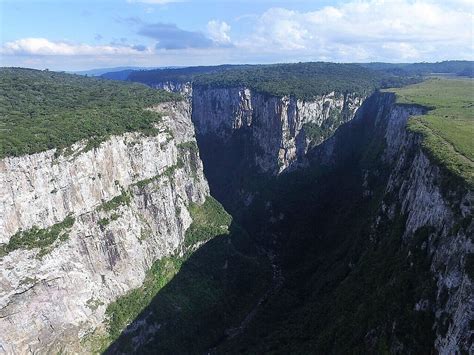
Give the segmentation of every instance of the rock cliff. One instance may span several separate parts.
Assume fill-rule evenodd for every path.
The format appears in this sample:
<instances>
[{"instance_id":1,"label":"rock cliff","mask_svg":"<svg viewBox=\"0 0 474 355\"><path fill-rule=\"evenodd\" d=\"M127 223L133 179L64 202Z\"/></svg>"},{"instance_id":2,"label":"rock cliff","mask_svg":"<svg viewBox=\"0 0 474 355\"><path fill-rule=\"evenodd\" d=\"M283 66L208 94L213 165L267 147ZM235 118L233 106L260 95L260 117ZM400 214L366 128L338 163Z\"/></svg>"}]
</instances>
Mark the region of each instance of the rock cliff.
<instances>
[{"instance_id":1,"label":"rock cliff","mask_svg":"<svg viewBox=\"0 0 474 355\"><path fill-rule=\"evenodd\" d=\"M320 145L307 151L308 167L257 184L244 182L240 190L247 189L251 199L243 201L245 227L260 225L254 229L277 250L285 281L278 293L271 297L249 327L241 336L223 343L216 353L223 353L244 345L249 353L264 353L275 348L283 351L334 353L363 352L417 353L434 352L448 354L473 352L471 323L474 316L474 292L472 264L474 250L473 195L469 188L426 153L422 146L422 136L407 129L408 118L427 112L422 106L396 104L395 95L388 93L375 93L364 101L353 119ZM257 335L263 328L265 333L265 343Z\"/></svg>"},{"instance_id":2,"label":"rock cliff","mask_svg":"<svg viewBox=\"0 0 474 355\"><path fill-rule=\"evenodd\" d=\"M185 102L161 104L153 109L166 113L159 125L160 133L155 136L145 136L135 133L113 136L96 148L88 151L82 143L75 144L68 155L55 156L55 150L0 161L0 240L3 249L0 259L0 351L12 353L69 351L85 351L81 342L89 334L102 331L107 305L128 291L141 285L149 268L156 260L180 250L186 230L192 222L187 206L191 203L203 203L209 191L197 150L189 148L195 145L194 129L190 119L190 106Z\"/></svg>"},{"instance_id":3,"label":"rock cliff","mask_svg":"<svg viewBox=\"0 0 474 355\"><path fill-rule=\"evenodd\" d=\"M213 87L165 82L152 87L185 93L188 102L162 104L152 109L166 112L155 137L131 133L112 137L92 150L80 142L62 156L53 151L0 160L0 351L10 353L41 352L85 352L88 335L105 333L106 306L142 284L147 272L156 260L182 251L185 234L192 221L188 206L192 203L202 204L210 193L199 154L207 164L206 174L218 200L226 200L240 213L238 222L252 233L251 246L272 255L272 266L283 275L262 303L264 331L269 345L273 335L277 346L307 350L313 340L321 349L336 352L351 343L331 339L352 339L363 349L408 353L434 348L441 354L472 352L472 320L474 316L473 256L474 250L473 193L422 150L421 136L408 130L406 124L410 116L426 113L423 107L397 104L392 93L376 93L367 98L351 93L329 93L307 101L288 96L276 97L244 87ZM239 330L239 336L222 338L217 344L233 351L241 340L257 353L267 350L255 336L260 316L255 311L250 322ZM408 289L391 308L379 296L373 306L373 294L403 285ZM128 332L141 331L140 346L157 330L138 318ZM396 266L376 282L373 273L384 268L386 259ZM220 241L235 255L254 260L233 250L232 237ZM425 339L418 340L406 330L418 328ZM226 255L218 270L231 268ZM250 292L248 304L262 295ZM399 313L371 314L372 310L394 311ZM368 325L366 330L356 319L359 314ZM213 344L200 344L204 348L219 351ZM301 326L301 320L321 328ZM392 246L377 255L379 247ZM247 288L235 283L244 295ZM200 150L196 147L195 130Z\"/></svg>"},{"instance_id":4,"label":"rock cliff","mask_svg":"<svg viewBox=\"0 0 474 355\"><path fill-rule=\"evenodd\" d=\"M189 82L165 81L167 82L162 82L150 85L154 88L157 89L167 90L165 91L179 93L183 95L188 98L193 96L192 95L192 84Z\"/></svg>"},{"instance_id":5,"label":"rock cliff","mask_svg":"<svg viewBox=\"0 0 474 355\"><path fill-rule=\"evenodd\" d=\"M421 106L396 104L394 94L382 93L373 96L361 110L360 117L355 117L354 122L362 120L364 115L370 117L368 121L358 123L369 127L373 125L372 137L381 136L382 159L380 165L364 170L364 194L366 198L375 198L379 186L370 183L374 176L379 176L389 172L386 182L383 186L383 198L378 211L374 217L372 227L372 237L374 241L381 235L384 228L393 228L397 220L402 220L401 236L404 244L408 246L407 260L411 266L421 260L428 263L431 274L435 283L433 298L426 293L412 306L415 312L431 312L434 316L435 348L440 354L469 353L474 351L472 343L472 319L474 319L474 286L468 260L474 254L474 224L472 220L474 201L473 192L463 183L430 158L422 148L422 137L406 128L409 117L425 114L427 110ZM338 159L337 141L340 137L336 135L316 154L317 158L333 165ZM397 352L397 347L392 344L391 352ZM376 148L373 144L370 149Z\"/></svg>"},{"instance_id":6,"label":"rock cliff","mask_svg":"<svg viewBox=\"0 0 474 355\"><path fill-rule=\"evenodd\" d=\"M354 94L342 94L333 92L326 95L316 97L310 101L306 101L287 96L277 97L254 91L245 87L229 88L211 88L196 86L193 91L193 119L198 135L212 135L219 138L224 142L230 138L234 132L241 130L247 131L250 142L254 147L251 159L261 172L276 174L307 164L305 157L309 148L320 143L330 136L342 124L352 119L355 113L363 101L363 98Z\"/></svg>"},{"instance_id":7,"label":"rock cliff","mask_svg":"<svg viewBox=\"0 0 474 355\"><path fill-rule=\"evenodd\" d=\"M228 87L212 87L176 82L153 83L152 87L181 93L192 99L192 115L197 134L212 139L219 139L221 144L226 145L236 133L242 133L248 135L246 143L252 145L250 160L261 172L276 174L296 168L307 164L306 154L311 147L321 143L333 134L340 125L351 120L365 98L353 93L338 93L334 92L316 97L311 100L303 100L290 96L278 97L263 93L244 86Z\"/></svg>"},{"instance_id":8,"label":"rock cliff","mask_svg":"<svg viewBox=\"0 0 474 355\"><path fill-rule=\"evenodd\" d=\"M430 158L421 148L421 136L406 130L406 124L409 117L425 113L423 109L415 106L393 105L389 113L385 137L386 141L385 160L394 167L390 175L385 193L394 197L393 203L383 203L379 218L393 218L393 212L398 208L400 214L404 215L406 220L403 238L407 243L423 234L425 239L420 247L425 253L425 257L431 262L430 270L436 281L436 296L434 300L421 298L414 307L418 312L433 311L435 316L435 328L436 334L435 347L441 355L474 351L471 337L472 329L470 323L474 317L474 284L468 272L468 257L474 253L474 225L472 218L474 199L473 192L461 185L447 186L453 178Z\"/></svg>"}]
</instances>

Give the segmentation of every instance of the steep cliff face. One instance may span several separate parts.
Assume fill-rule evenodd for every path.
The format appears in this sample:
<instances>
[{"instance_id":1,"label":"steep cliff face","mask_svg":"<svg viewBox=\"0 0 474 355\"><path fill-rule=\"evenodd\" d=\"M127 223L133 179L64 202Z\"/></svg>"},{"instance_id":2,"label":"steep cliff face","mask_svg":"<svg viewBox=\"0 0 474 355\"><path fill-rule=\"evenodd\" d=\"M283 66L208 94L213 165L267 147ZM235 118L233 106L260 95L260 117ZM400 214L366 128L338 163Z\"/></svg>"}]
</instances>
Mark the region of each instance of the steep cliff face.
<instances>
[{"instance_id":1,"label":"steep cliff face","mask_svg":"<svg viewBox=\"0 0 474 355\"><path fill-rule=\"evenodd\" d=\"M92 150L83 150L84 144L75 144L70 155L56 157L53 150L27 156L3 159L0 163L0 203L2 252L0 259L0 350L11 353L70 351L82 351L81 340L90 333L103 331L103 324L107 305L128 291L141 285L149 268L156 260L180 250L186 230L192 222L188 209L190 203L202 204L209 193L208 186L203 174L201 161L197 152L189 105L182 102L161 104L153 109L165 112L158 136L148 137L133 133L113 137Z\"/></svg>"},{"instance_id":2,"label":"steep cliff face","mask_svg":"<svg viewBox=\"0 0 474 355\"><path fill-rule=\"evenodd\" d=\"M410 305L415 313L433 314L435 340L433 346L440 354L449 354L473 351L471 322L474 317L474 288L472 271L469 271L469 260L474 252L474 224L472 220L474 201L473 192L428 156L422 148L422 137L406 128L409 117L425 114L426 108L414 105L397 105L393 94L386 93L374 95L361 110L360 116L354 120L355 124L370 127L368 136L381 137L364 142L374 154L379 149L381 160L377 165L362 163L363 187L364 198L375 199L378 193L382 198L378 210L375 214L371 227L371 238L376 244L387 227L395 229L400 222L401 239L407 248L406 260L415 273L414 263L427 263L434 285L425 287L425 292L415 293L419 297L414 304ZM314 154L314 160L335 166L340 158L342 141L346 136L337 134ZM411 351L407 346L394 337L390 349L393 353L400 350ZM384 183L380 185L380 178L389 171Z\"/></svg>"},{"instance_id":3,"label":"steep cliff face","mask_svg":"<svg viewBox=\"0 0 474 355\"><path fill-rule=\"evenodd\" d=\"M256 226L255 234L271 240L277 252L285 281L276 294L271 296L245 331L234 339L228 339L215 353L224 353L238 347L252 353L265 353L277 348L282 352L298 352L343 353L354 352L427 353L436 351L441 354L472 353L472 323L474 308L472 263L474 226L472 220L473 205L472 192L448 173L423 150L421 136L408 130L406 124L409 117L426 113L423 107L396 104L394 94L376 93L365 101L352 121L341 127L333 136L308 153L308 168L282 175L256 186L245 186L253 197L243 218L245 227ZM260 341L263 333L266 341Z\"/></svg>"},{"instance_id":4,"label":"steep cliff face","mask_svg":"<svg viewBox=\"0 0 474 355\"><path fill-rule=\"evenodd\" d=\"M474 252L474 224L472 220L474 194L461 184L454 187L446 187L448 179L453 179L427 156L421 148L421 137L408 131L406 127L407 119L411 116L422 114L424 110L418 107L393 105L389 113L385 137L386 141L385 159L394 169L390 175L386 189L386 194L394 197L391 203L383 203L378 219L383 218L393 219L395 210L406 217L403 239L408 243L415 238L425 238L419 247L430 262L430 269L436 281L436 296L434 300L420 298L414 309L420 312L434 311L436 333L435 348L442 354L452 354L462 351L471 353L474 349L472 343L472 327L470 323L474 317L474 284L467 270L468 259Z\"/></svg>"},{"instance_id":5,"label":"steep cliff face","mask_svg":"<svg viewBox=\"0 0 474 355\"><path fill-rule=\"evenodd\" d=\"M181 93L192 100L192 115L197 134L202 135L203 139L220 140L220 144L228 144L235 134L246 133L247 144L252 145L249 159L260 172L278 174L284 171L307 165L306 154L310 148L321 143L332 135L340 125L352 119L365 98L354 93L343 94L334 92L316 97L311 100L301 100L291 96L277 97L242 86L230 87L211 87L183 82L168 81L155 83L151 87Z\"/></svg>"},{"instance_id":6,"label":"steep cliff face","mask_svg":"<svg viewBox=\"0 0 474 355\"><path fill-rule=\"evenodd\" d=\"M112 353L132 349L139 351L185 352L192 348L204 352L295 352L345 353L349 352L440 353L474 352L472 343L474 242L473 193L451 176L422 149L421 136L406 129L408 117L426 113L423 107L396 104L394 95L377 93L367 99L353 94L330 93L307 101L267 95L244 87L216 88L166 82L153 87L185 93L190 102L163 104L153 109L167 112L155 137L131 133L115 136L90 151L84 144L75 144L67 155L56 156L54 151L0 160L0 352L87 352L89 340L106 333L107 305L119 303L127 311L137 294L126 292L138 288L147 289L147 274L157 260L178 255L166 289L145 299L149 306L117 321L115 343L108 349ZM234 204L235 220L211 202L205 211L192 211L210 195L199 155L203 158L210 185L217 198ZM209 233L221 237L207 243ZM199 140L199 154L193 125ZM195 233L185 239L186 231Z\"/></svg>"},{"instance_id":7,"label":"steep cliff face","mask_svg":"<svg viewBox=\"0 0 474 355\"><path fill-rule=\"evenodd\" d=\"M198 135L217 137L224 143L230 139L235 132L242 131L249 135L248 139L254 148L250 158L261 172L276 174L307 164L305 156L310 147L320 143L327 138L342 124L352 119L364 98L354 94L346 94L332 93L317 97L310 101L299 100L293 97L276 97L254 91L245 87L223 88L212 88L195 86L193 90L193 119Z\"/></svg>"},{"instance_id":8,"label":"steep cliff face","mask_svg":"<svg viewBox=\"0 0 474 355\"><path fill-rule=\"evenodd\" d=\"M161 82L153 84L150 86L156 89L161 89L170 92L180 93L181 94L188 98L192 96L192 90L193 88L191 83L189 82L165 81L167 82Z\"/></svg>"}]
</instances>

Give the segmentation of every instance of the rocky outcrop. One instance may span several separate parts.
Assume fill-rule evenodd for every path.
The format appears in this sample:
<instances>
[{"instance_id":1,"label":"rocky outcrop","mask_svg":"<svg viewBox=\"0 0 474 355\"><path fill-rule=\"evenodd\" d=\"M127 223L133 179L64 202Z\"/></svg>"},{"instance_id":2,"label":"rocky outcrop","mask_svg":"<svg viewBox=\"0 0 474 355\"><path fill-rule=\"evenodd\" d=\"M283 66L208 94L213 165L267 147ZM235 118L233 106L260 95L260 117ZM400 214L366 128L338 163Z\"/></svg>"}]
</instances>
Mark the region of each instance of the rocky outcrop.
<instances>
[{"instance_id":1,"label":"rocky outcrop","mask_svg":"<svg viewBox=\"0 0 474 355\"><path fill-rule=\"evenodd\" d=\"M354 94L331 93L316 97L311 101L300 100L290 96L277 97L255 91L244 87L222 88L213 88L194 86L193 91L193 120L198 135L218 137L224 143L232 137L237 131L245 131L249 136L249 142L253 147L251 159L260 171L275 174L307 164L306 155L309 148L327 139L341 124L351 120L362 103L364 98Z\"/></svg>"},{"instance_id":2,"label":"rocky outcrop","mask_svg":"<svg viewBox=\"0 0 474 355\"><path fill-rule=\"evenodd\" d=\"M192 84L189 82L167 81L166 82L162 82L156 83L151 85L152 88L166 90L164 91L179 93L188 98L192 97Z\"/></svg>"},{"instance_id":3,"label":"rocky outcrop","mask_svg":"<svg viewBox=\"0 0 474 355\"><path fill-rule=\"evenodd\" d=\"M0 161L0 240L4 251L0 258L0 351L11 353L42 352L84 352L81 342L91 332L101 332L107 305L128 291L141 285L147 271L156 260L180 250L187 228L192 223L187 207L191 202L202 203L209 192L197 150L188 148L195 145L194 131L190 118L190 108L186 102L162 104L154 109L167 113L157 127L161 132L155 136L144 136L134 132L112 137L93 150L84 150L85 144L74 144L71 155L55 157L55 150ZM48 245L35 245L34 232L40 230L53 237ZM27 243L12 243L19 234L33 238ZM65 226L59 235L53 234L59 226Z\"/></svg>"}]
</instances>

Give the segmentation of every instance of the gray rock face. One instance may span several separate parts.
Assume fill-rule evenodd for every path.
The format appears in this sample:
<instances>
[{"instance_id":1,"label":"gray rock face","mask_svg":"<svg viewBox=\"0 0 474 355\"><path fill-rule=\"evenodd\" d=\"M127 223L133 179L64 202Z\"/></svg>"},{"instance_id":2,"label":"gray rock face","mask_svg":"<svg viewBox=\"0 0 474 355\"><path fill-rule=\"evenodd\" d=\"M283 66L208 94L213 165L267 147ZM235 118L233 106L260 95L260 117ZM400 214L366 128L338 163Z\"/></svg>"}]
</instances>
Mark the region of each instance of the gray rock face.
<instances>
[{"instance_id":1,"label":"gray rock face","mask_svg":"<svg viewBox=\"0 0 474 355\"><path fill-rule=\"evenodd\" d=\"M170 92L180 93L181 94L188 98L192 96L192 84L188 82L179 82L169 81L165 82L157 83L150 86L156 89L161 89Z\"/></svg>"},{"instance_id":2,"label":"gray rock face","mask_svg":"<svg viewBox=\"0 0 474 355\"><path fill-rule=\"evenodd\" d=\"M307 164L306 153L311 146L320 143L331 135L341 124L351 120L365 98L352 94L344 94L332 93L320 96L310 101L299 100L293 97L277 97L257 92L244 87L220 88L213 88L194 86L192 99L193 105L193 120L198 134L219 137L224 142L230 138L235 132L242 130L249 132L251 143L255 148L254 163L260 171L276 174ZM311 128L317 134L311 134Z\"/></svg>"},{"instance_id":3,"label":"gray rock face","mask_svg":"<svg viewBox=\"0 0 474 355\"><path fill-rule=\"evenodd\" d=\"M445 177L439 167L431 161L421 148L421 137L406 130L406 122L410 116L422 114L423 110L418 107L392 105L389 114L385 116L386 124L385 139L386 143L385 160L394 167L390 175L386 191L396 196L393 206L383 206L384 211L394 211L397 203L401 208L401 213L406 216L404 239L413 238L415 232L421 228L429 228L429 240L426 246L431 262L431 270L437 285L437 296L434 304L429 304L429 300L420 300L414 309L421 311L428 309L434 310L436 319L436 337L435 346L440 354L470 353L474 352L471 336L472 331L470 323L474 318L474 286L465 269L467 255L474 252L474 246L472 238L474 234L474 224L472 220L474 197L472 192L461 188L458 195L449 197L441 189L441 183ZM463 228L455 228L466 221Z\"/></svg>"},{"instance_id":4,"label":"gray rock face","mask_svg":"<svg viewBox=\"0 0 474 355\"><path fill-rule=\"evenodd\" d=\"M0 258L0 352L13 353L41 352L85 352L80 340L93 332L102 332L106 306L128 291L141 285L147 271L155 261L180 249L191 220L187 207L191 202L202 203L209 192L198 153L194 150L184 149L180 143L195 142L194 130L190 117L190 107L186 102L162 104L154 109L167 113L159 125L160 133L152 138L133 133L112 137L95 149L83 152L84 144L75 144L72 155L55 158L53 150L27 156L3 159L0 164L0 242L6 244L17 231L33 227L46 228L60 222L69 214L76 219L67 237L57 239L43 256L38 248L14 250ZM120 203L107 203L118 196L126 196Z\"/></svg>"}]
</instances>

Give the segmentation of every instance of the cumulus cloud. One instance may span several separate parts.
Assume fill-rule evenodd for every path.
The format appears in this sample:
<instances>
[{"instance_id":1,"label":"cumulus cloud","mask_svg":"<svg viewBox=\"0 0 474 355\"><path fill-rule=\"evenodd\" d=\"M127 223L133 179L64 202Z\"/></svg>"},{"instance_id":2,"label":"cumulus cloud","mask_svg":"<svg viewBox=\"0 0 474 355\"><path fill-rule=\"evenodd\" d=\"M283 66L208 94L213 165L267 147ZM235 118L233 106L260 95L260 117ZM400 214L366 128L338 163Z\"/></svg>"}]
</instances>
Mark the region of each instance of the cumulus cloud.
<instances>
[{"instance_id":1,"label":"cumulus cloud","mask_svg":"<svg viewBox=\"0 0 474 355\"><path fill-rule=\"evenodd\" d=\"M53 41L43 38L26 38L4 43L1 49L1 53L7 55L30 55L53 56L98 55L125 54L136 54L147 49L143 47L139 47L104 45L99 45L97 46L85 44L74 44L66 42L57 41Z\"/></svg>"},{"instance_id":2,"label":"cumulus cloud","mask_svg":"<svg viewBox=\"0 0 474 355\"><path fill-rule=\"evenodd\" d=\"M139 30L138 34L152 38L159 42L155 45L157 49L173 49L196 48L204 48L212 46L213 42L203 34L198 32L182 30L173 24L157 23L153 24L149 24L145 25Z\"/></svg>"},{"instance_id":3,"label":"cumulus cloud","mask_svg":"<svg viewBox=\"0 0 474 355\"><path fill-rule=\"evenodd\" d=\"M227 29L224 24L223 30L225 31L217 34L220 37L215 40L198 31L190 31L181 29L174 24L158 23L146 24L142 26L138 32L138 34L154 39L157 41L155 48L158 49L170 49L174 50L178 49L201 48L208 48L217 47L228 42L219 42L222 41L230 40L225 32Z\"/></svg>"},{"instance_id":4,"label":"cumulus cloud","mask_svg":"<svg viewBox=\"0 0 474 355\"><path fill-rule=\"evenodd\" d=\"M229 35L229 32L231 28L227 23L223 21L212 20L208 22L207 27L207 31L209 35L209 36L214 42L222 44L229 44L231 43L231 39Z\"/></svg>"},{"instance_id":5,"label":"cumulus cloud","mask_svg":"<svg viewBox=\"0 0 474 355\"><path fill-rule=\"evenodd\" d=\"M257 20L253 34L240 41L239 45L257 50L263 48L269 51L297 51L307 54L313 54L315 58L352 61L363 60L377 60L422 59L427 56L438 57L445 55L452 57L473 57L472 30L473 12L463 11L463 0L455 1L459 6L445 6L425 1L393 0L389 1L379 0L350 1L337 6L328 6L316 11L304 12L294 11L282 8L272 8L263 13Z\"/></svg>"},{"instance_id":6,"label":"cumulus cloud","mask_svg":"<svg viewBox=\"0 0 474 355\"><path fill-rule=\"evenodd\" d=\"M472 0L448 0L436 2L432 0L350 0L311 11L299 11L283 8L271 8L259 14L250 14L225 22L219 19L208 19L207 25L200 31L185 30L174 24L160 23L148 23L138 17L115 19L135 34L143 36L137 44L135 36L125 43L119 39L107 45L101 44L102 36L96 35L94 44L74 43L66 41L54 41L43 38L24 38L0 44L0 62L11 65L40 66L44 65L61 67L71 62L108 65L141 65L145 66L168 65L190 65L251 62L259 63L321 60L328 61L361 62L374 61L398 62L431 61L450 59L474 59L472 24L474 20ZM147 2L151 4L163 4L171 0L130 0L130 2ZM68 61L54 56L69 56ZM233 24L232 37L229 23ZM237 23L245 18L245 24Z\"/></svg>"}]
</instances>

